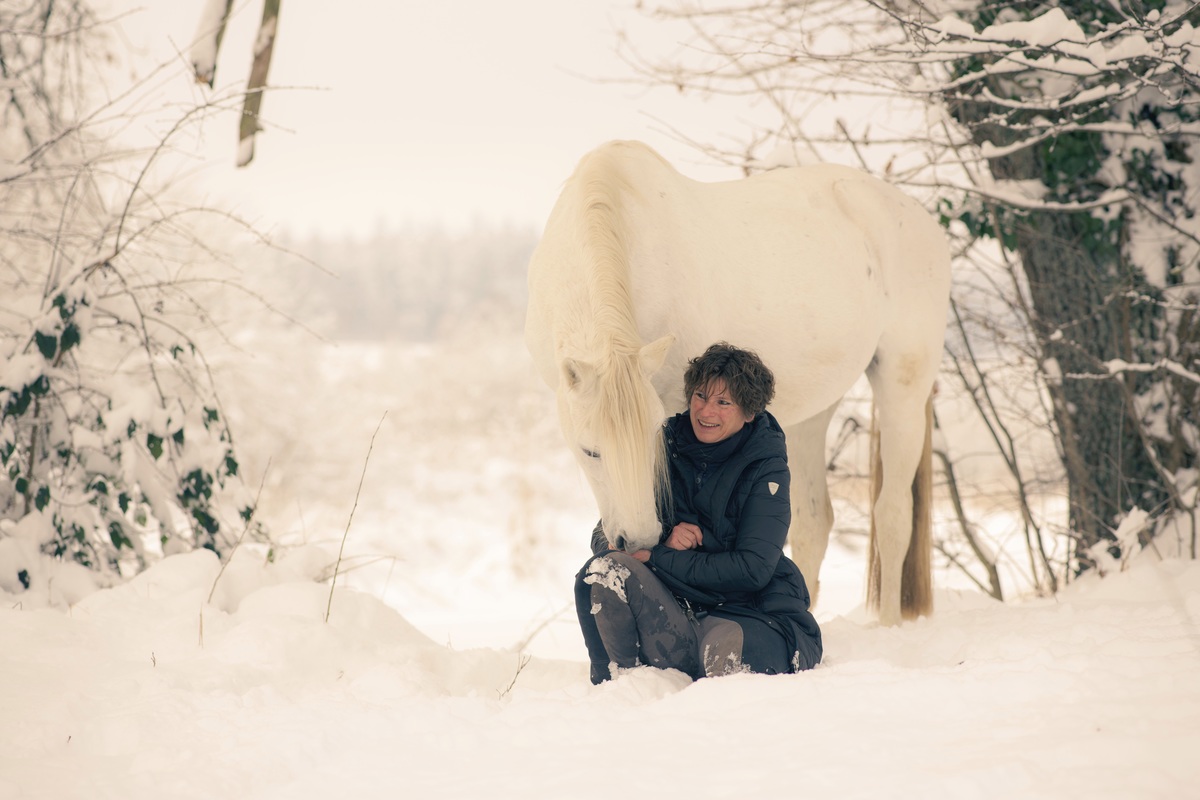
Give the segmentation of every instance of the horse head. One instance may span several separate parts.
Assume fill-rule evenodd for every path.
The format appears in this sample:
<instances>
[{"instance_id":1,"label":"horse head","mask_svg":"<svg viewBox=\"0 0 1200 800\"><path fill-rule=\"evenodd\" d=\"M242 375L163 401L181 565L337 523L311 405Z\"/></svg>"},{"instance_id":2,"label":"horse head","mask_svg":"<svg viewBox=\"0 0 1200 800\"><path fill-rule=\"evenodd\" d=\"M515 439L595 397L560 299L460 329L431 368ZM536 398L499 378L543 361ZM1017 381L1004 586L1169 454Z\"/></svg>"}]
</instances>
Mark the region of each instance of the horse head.
<instances>
[{"instance_id":1,"label":"horse head","mask_svg":"<svg viewBox=\"0 0 1200 800\"><path fill-rule=\"evenodd\" d=\"M675 338L669 335L639 349L624 353L614 349L597 359L565 358L560 363L561 372L558 389L559 417L565 439L573 449L596 498L607 539L612 547L633 552L659 543L661 527L657 512L659 493L667 490L662 431L665 409L650 379L660 368Z\"/></svg>"}]
</instances>

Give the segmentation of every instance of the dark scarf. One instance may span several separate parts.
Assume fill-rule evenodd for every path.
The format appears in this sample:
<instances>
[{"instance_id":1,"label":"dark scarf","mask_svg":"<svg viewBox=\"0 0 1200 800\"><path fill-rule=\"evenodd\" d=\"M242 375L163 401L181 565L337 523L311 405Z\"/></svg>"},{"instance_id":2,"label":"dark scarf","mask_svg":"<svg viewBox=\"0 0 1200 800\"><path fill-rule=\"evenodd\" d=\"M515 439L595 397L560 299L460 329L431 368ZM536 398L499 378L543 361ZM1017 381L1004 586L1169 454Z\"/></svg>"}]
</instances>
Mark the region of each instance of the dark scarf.
<instances>
[{"instance_id":1,"label":"dark scarf","mask_svg":"<svg viewBox=\"0 0 1200 800\"><path fill-rule=\"evenodd\" d=\"M732 436L715 443L703 443L696 438L690 417L690 412L685 412L677 418L670 435L675 439L671 448L675 454L690 461L695 472L695 489L699 489L712 472L740 450L750 436L753 428L753 422L748 423Z\"/></svg>"}]
</instances>

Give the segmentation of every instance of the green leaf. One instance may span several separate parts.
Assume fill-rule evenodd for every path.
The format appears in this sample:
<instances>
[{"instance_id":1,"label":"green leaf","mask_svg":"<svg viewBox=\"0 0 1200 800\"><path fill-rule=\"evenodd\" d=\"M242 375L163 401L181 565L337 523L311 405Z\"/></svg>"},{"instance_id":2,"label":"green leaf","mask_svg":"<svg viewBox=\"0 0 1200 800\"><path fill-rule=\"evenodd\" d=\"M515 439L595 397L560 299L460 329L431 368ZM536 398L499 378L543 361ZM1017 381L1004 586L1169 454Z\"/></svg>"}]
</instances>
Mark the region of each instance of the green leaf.
<instances>
[{"instance_id":1,"label":"green leaf","mask_svg":"<svg viewBox=\"0 0 1200 800\"><path fill-rule=\"evenodd\" d=\"M44 510L49 503L50 499L50 491L48 487L43 485L39 489L35 497L35 506L40 511Z\"/></svg>"},{"instance_id":2,"label":"green leaf","mask_svg":"<svg viewBox=\"0 0 1200 800\"><path fill-rule=\"evenodd\" d=\"M17 493L21 495L27 495L29 488L29 483L27 478L23 477L18 477L15 482L14 487Z\"/></svg>"},{"instance_id":3,"label":"green leaf","mask_svg":"<svg viewBox=\"0 0 1200 800\"><path fill-rule=\"evenodd\" d=\"M40 352L45 359L49 360L53 358L58 348L58 342L57 337L45 334L38 330L35 334L35 341Z\"/></svg>"},{"instance_id":4,"label":"green leaf","mask_svg":"<svg viewBox=\"0 0 1200 800\"><path fill-rule=\"evenodd\" d=\"M79 328L74 322L70 322L64 330L61 336L61 350L65 353L81 342L81 333Z\"/></svg>"},{"instance_id":5,"label":"green leaf","mask_svg":"<svg viewBox=\"0 0 1200 800\"><path fill-rule=\"evenodd\" d=\"M156 460L162 455L163 449L163 442L162 438L152 433L148 433L146 440L148 450Z\"/></svg>"},{"instance_id":6,"label":"green leaf","mask_svg":"<svg viewBox=\"0 0 1200 800\"><path fill-rule=\"evenodd\" d=\"M216 519L209 514L206 510L199 508L192 508L191 515L204 530L211 535L215 535L219 529L219 524Z\"/></svg>"},{"instance_id":7,"label":"green leaf","mask_svg":"<svg viewBox=\"0 0 1200 800\"><path fill-rule=\"evenodd\" d=\"M172 435L173 440L179 445L182 446L184 443L184 430L185 429L181 428Z\"/></svg>"},{"instance_id":8,"label":"green leaf","mask_svg":"<svg viewBox=\"0 0 1200 800\"><path fill-rule=\"evenodd\" d=\"M123 528L118 521L110 522L109 529L109 535L113 545L119 549L123 547L133 548L133 544L130 538L124 532Z\"/></svg>"},{"instance_id":9,"label":"green leaf","mask_svg":"<svg viewBox=\"0 0 1200 800\"><path fill-rule=\"evenodd\" d=\"M14 395L5 406L4 417L15 417L23 415L27 410L32 400L32 394L29 387L25 387L21 392Z\"/></svg>"},{"instance_id":10,"label":"green leaf","mask_svg":"<svg viewBox=\"0 0 1200 800\"><path fill-rule=\"evenodd\" d=\"M130 501L129 495L125 492L121 492L118 496L118 505L122 512L124 513L128 512Z\"/></svg>"},{"instance_id":11,"label":"green leaf","mask_svg":"<svg viewBox=\"0 0 1200 800\"><path fill-rule=\"evenodd\" d=\"M228 474L235 477L238 473L239 465L235 458L230 454L226 454L224 462Z\"/></svg>"}]
</instances>

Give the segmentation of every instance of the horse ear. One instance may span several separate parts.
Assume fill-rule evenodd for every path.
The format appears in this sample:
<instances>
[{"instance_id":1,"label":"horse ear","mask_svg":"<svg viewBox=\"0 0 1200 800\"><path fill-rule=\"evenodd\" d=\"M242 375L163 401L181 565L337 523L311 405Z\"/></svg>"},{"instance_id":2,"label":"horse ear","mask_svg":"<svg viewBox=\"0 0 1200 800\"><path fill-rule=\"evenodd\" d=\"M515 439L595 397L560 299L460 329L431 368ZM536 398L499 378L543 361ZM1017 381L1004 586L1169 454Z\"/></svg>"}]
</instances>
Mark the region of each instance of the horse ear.
<instances>
[{"instance_id":1,"label":"horse ear","mask_svg":"<svg viewBox=\"0 0 1200 800\"><path fill-rule=\"evenodd\" d=\"M568 390L574 390L587 379L594 376L595 370L591 364L571 358L565 358L561 364L562 378Z\"/></svg>"},{"instance_id":2,"label":"horse ear","mask_svg":"<svg viewBox=\"0 0 1200 800\"><path fill-rule=\"evenodd\" d=\"M648 377L653 375L661 368L670 349L675 342L674 334L667 334L661 338L642 347L639 352L639 362L643 375Z\"/></svg>"}]
</instances>

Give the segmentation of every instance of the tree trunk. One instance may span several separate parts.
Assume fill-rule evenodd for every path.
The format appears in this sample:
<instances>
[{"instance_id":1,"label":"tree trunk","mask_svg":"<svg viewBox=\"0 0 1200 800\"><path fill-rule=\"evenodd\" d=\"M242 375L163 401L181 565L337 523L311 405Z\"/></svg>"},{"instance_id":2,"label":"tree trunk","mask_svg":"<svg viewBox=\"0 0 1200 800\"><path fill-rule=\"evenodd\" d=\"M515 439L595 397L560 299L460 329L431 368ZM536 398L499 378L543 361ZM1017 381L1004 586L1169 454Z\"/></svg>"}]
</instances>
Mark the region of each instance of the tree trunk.
<instances>
[{"instance_id":1,"label":"tree trunk","mask_svg":"<svg viewBox=\"0 0 1200 800\"><path fill-rule=\"evenodd\" d=\"M1121 516L1133 506L1153 509L1166 499L1127 406L1127 393L1118 381L1135 381L1136 377L1111 378L1102 365L1109 360L1141 361L1135 327L1146 313L1131 306L1126 293L1137 282L1133 274L1108 253L1097 253L1093 245L1095 219L1084 213L1035 212L1015 224L1015 241L1028 282L1038 336L1046 357L1056 360L1063 381L1051 387L1055 420L1059 428L1068 483L1070 526L1084 548L1110 536Z\"/></svg>"},{"instance_id":2,"label":"tree trunk","mask_svg":"<svg viewBox=\"0 0 1200 800\"><path fill-rule=\"evenodd\" d=\"M1122 247L1127 231L1124 216L1042 209L992 219L995 236L1019 255L1028 286L1035 335L1045 359L1056 361L1059 382L1045 364L1068 484L1069 526L1080 546L1078 552L1111 536L1124 513L1134 506L1155 510L1166 498L1160 476L1147 455L1127 397L1152 377L1132 374L1114 379L1103 365L1113 359L1154 362L1155 356L1142 342L1154 342L1157 305L1131 303L1130 290L1154 297L1160 292L1147 285L1140 270L1125 258ZM1099 162L1107 155L1098 136L1077 134L1042 145L1027 147L988 162L996 180L1037 181L1068 196L1097 195L1105 188L1083 169L1064 174L1065 153L1072 149L1085 161ZM969 125L976 143L1005 143L1013 138L1010 131L979 122L988 111L985 103L958 106L956 116Z\"/></svg>"}]
</instances>

